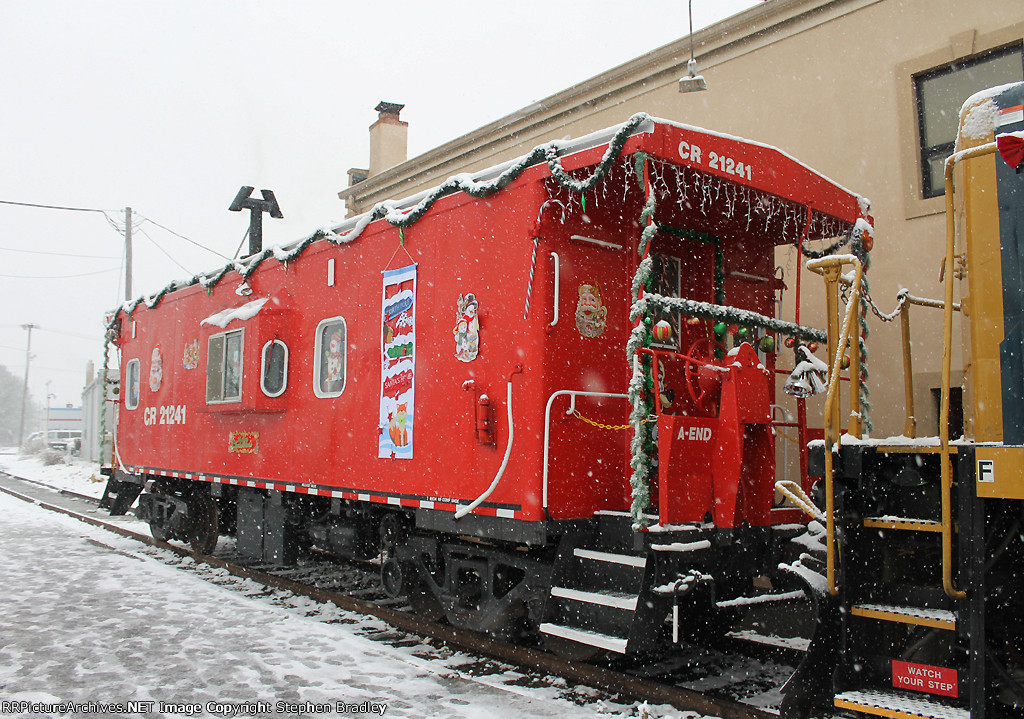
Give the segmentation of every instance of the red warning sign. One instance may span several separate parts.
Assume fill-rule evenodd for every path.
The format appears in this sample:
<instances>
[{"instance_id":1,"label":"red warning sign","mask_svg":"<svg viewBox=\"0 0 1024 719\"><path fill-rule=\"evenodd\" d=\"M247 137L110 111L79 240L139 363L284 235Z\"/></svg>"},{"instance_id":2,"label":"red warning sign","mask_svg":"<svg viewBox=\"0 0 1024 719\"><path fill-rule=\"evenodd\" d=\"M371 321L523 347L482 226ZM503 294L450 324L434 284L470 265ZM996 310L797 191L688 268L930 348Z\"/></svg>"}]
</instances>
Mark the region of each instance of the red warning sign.
<instances>
[{"instance_id":1,"label":"red warning sign","mask_svg":"<svg viewBox=\"0 0 1024 719\"><path fill-rule=\"evenodd\" d=\"M899 688L919 691L951 697L958 697L957 673L955 669L910 663L893 659L892 666L892 681L894 687Z\"/></svg>"}]
</instances>

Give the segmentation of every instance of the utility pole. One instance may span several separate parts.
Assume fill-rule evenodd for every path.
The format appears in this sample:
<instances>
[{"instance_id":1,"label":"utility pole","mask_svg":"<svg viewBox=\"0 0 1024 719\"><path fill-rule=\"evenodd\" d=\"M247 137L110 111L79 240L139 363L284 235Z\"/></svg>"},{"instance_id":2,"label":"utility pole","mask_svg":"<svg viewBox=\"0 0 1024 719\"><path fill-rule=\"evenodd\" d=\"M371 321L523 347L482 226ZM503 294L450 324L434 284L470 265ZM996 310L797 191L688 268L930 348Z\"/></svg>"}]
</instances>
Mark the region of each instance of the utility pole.
<instances>
[{"instance_id":1,"label":"utility pole","mask_svg":"<svg viewBox=\"0 0 1024 719\"><path fill-rule=\"evenodd\" d=\"M125 214L125 301L131 301L132 299L132 211L131 207L125 207Z\"/></svg>"},{"instance_id":2,"label":"utility pole","mask_svg":"<svg viewBox=\"0 0 1024 719\"><path fill-rule=\"evenodd\" d=\"M31 331L38 327L32 323L20 325L23 329L27 330L28 334L27 340L24 381L19 430L19 441L18 446L21 447L24 439L24 428L28 389L31 341Z\"/></svg>"},{"instance_id":3,"label":"utility pole","mask_svg":"<svg viewBox=\"0 0 1024 719\"><path fill-rule=\"evenodd\" d=\"M45 383L46 387L47 402L46 409L45 442L48 447L50 438L49 430L50 432L50 408L51 404L50 401L53 396L48 389L53 381L48 381Z\"/></svg>"}]
</instances>

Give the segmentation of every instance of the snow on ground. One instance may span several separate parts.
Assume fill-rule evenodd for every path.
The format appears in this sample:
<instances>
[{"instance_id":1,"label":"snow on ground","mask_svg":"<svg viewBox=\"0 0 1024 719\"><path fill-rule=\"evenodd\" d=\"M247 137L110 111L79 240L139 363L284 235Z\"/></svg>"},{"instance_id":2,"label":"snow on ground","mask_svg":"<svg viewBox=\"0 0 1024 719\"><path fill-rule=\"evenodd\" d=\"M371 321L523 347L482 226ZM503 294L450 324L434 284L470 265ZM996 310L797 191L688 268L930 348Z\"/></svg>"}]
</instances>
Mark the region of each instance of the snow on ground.
<instances>
[{"instance_id":1,"label":"snow on ground","mask_svg":"<svg viewBox=\"0 0 1024 719\"><path fill-rule=\"evenodd\" d=\"M464 668L482 663L464 654L410 640L393 645L370 640L368 630L394 634L384 623L233 577L187 558L170 567L171 555L0 493L0 573L6 585L0 599L0 713L12 716L376 716L484 719L490 717L700 717L663 706L625 705L601 699L582 706L576 704L599 693L558 680L537 682L502 664L480 677ZM58 468L0 453L0 469L82 492L81 486L96 485L102 494L102 483L91 482L93 464L77 463ZM107 712L97 705L145 700L154 703L131 714L124 706ZM74 711L45 705L64 703L93 704ZM192 713L162 703L193 704ZM35 708L6 702L40 703ZM505 683L522 677L521 687Z\"/></svg>"},{"instance_id":2,"label":"snow on ground","mask_svg":"<svg viewBox=\"0 0 1024 719\"><path fill-rule=\"evenodd\" d=\"M42 454L20 455L13 449L0 449L0 469L16 476L22 477L81 494L97 498L102 497L106 484L106 478L100 474L98 463L68 456L62 457L64 463L48 466L43 463Z\"/></svg>"}]
</instances>

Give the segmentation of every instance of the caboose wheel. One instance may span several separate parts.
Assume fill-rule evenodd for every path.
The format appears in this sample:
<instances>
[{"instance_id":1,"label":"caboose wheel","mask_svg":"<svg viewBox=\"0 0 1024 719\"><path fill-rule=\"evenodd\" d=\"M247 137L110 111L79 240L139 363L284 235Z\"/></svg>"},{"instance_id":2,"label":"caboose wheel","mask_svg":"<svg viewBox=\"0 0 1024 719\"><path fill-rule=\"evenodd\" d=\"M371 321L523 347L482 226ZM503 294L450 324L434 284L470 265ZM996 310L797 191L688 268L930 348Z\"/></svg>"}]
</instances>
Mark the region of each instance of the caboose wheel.
<instances>
[{"instance_id":1,"label":"caboose wheel","mask_svg":"<svg viewBox=\"0 0 1024 719\"><path fill-rule=\"evenodd\" d=\"M392 555L387 555L381 565L380 572L381 584L386 594L391 598L397 598L405 594L405 586L407 577L407 573L406 569L401 562Z\"/></svg>"},{"instance_id":2,"label":"caboose wheel","mask_svg":"<svg viewBox=\"0 0 1024 719\"><path fill-rule=\"evenodd\" d=\"M149 527L153 538L159 541L166 541L168 538L168 533L165 527L156 520L151 520L149 523Z\"/></svg>"},{"instance_id":3,"label":"caboose wheel","mask_svg":"<svg viewBox=\"0 0 1024 719\"><path fill-rule=\"evenodd\" d=\"M197 489L191 493L188 501L189 521L188 520L187 540L194 551L199 554L207 555L212 553L216 546L219 534L218 512L215 500L208 492Z\"/></svg>"}]
</instances>

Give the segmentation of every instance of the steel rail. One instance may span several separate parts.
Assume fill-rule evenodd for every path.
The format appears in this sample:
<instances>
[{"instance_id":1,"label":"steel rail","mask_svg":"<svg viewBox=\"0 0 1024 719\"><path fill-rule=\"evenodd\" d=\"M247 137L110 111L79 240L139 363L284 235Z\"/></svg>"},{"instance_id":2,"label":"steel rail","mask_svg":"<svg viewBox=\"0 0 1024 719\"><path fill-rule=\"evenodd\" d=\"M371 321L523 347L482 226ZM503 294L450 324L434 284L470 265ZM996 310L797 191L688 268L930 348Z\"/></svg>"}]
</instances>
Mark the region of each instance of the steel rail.
<instances>
[{"instance_id":1,"label":"steel rail","mask_svg":"<svg viewBox=\"0 0 1024 719\"><path fill-rule=\"evenodd\" d=\"M709 696L693 690L650 681L607 668L568 661L536 649L506 644L479 633L426 621L412 614L282 577L257 569L250 568L216 557L199 554L187 549L28 495L0 484L0 491L48 510L68 516L114 533L226 571L233 575L325 603L330 603L344 610L378 618L398 630L439 641L450 647L531 670L544 672L572 682L622 694L634 700L668 704L680 710L694 711L727 719L777 719L779 714L731 700ZM5 472L0 472L2 476L18 480L25 479ZM44 483L32 482L45 487Z\"/></svg>"}]
</instances>

